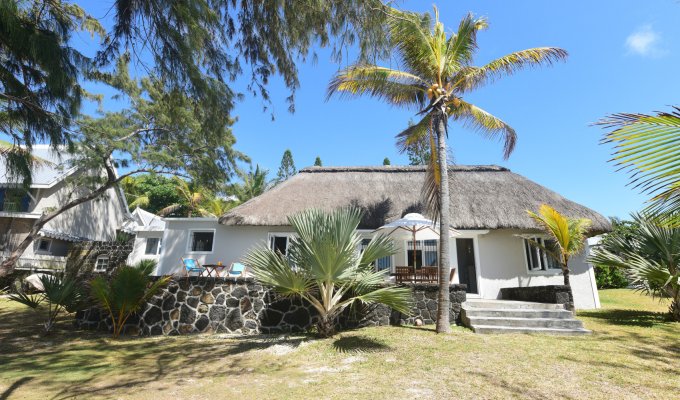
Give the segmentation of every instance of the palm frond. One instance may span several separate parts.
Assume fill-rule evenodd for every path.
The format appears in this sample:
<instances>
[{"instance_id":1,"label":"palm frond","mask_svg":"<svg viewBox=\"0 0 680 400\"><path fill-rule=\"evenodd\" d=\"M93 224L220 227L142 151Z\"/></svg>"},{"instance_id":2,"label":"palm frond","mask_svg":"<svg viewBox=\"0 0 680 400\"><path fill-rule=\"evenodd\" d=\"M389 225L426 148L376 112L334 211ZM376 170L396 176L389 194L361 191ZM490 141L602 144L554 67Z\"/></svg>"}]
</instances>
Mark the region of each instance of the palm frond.
<instances>
[{"instance_id":1,"label":"palm frond","mask_svg":"<svg viewBox=\"0 0 680 400\"><path fill-rule=\"evenodd\" d=\"M172 204L158 211L158 215L162 216L166 216L174 213L180 210L183 206L180 204Z\"/></svg>"},{"instance_id":2,"label":"palm frond","mask_svg":"<svg viewBox=\"0 0 680 400\"><path fill-rule=\"evenodd\" d=\"M680 209L680 132L680 107L674 107L672 113L660 112L655 115L620 113L612 115L595 123L611 131L604 136L602 143L614 143L614 156L610 161L615 163L619 170L627 171L630 175L630 184L648 194L653 195L648 212L654 213L663 212L677 213Z\"/></svg>"},{"instance_id":3,"label":"palm frond","mask_svg":"<svg viewBox=\"0 0 680 400\"><path fill-rule=\"evenodd\" d=\"M451 104L451 118L455 120L462 121L465 126L476 131L489 139L498 139L504 143L503 156L506 160L513 151L516 145L517 137L515 130L509 125L500 119L480 108L472 104L456 98L457 105Z\"/></svg>"},{"instance_id":4,"label":"palm frond","mask_svg":"<svg viewBox=\"0 0 680 400\"><path fill-rule=\"evenodd\" d=\"M312 288L315 282L291 266L285 257L265 247L259 247L248 252L243 261L247 266L257 280L263 284L273 287L276 292L283 296L299 296L308 293Z\"/></svg>"},{"instance_id":5,"label":"palm frond","mask_svg":"<svg viewBox=\"0 0 680 400\"><path fill-rule=\"evenodd\" d=\"M133 209L138 207L141 208L146 208L150 204L150 200L149 196L147 194L143 195L139 195L129 204L129 208Z\"/></svg>"},{"instance_id":6,"label":"palm frond","mask_svg":"<svg viewBox=\"0 0 680 400\"><path fill-rule=\"evenodd\" d=\"M428 83L417 76L407 72L371 65L355 65L339 72L330 82L327 91L327 99L336 93L347 96L356 96L367 95L381 99L393 105L421 107L425 104Z\"/></svg>"},{"instance_id":7,"label":"palm frond","mask_svg":"<svg viewBox=\"0 0 680 400\"><path fill-rule=\"evenodd\" d=\"M428 113L417 123L408 127L404 130L395 136L397 141L397 148L402 153L406 152L411 145L422 140L431 133L432 114Z\"/></svg>"},{"instance_id":8,"label":"palm frond","mask_svg":"<svg viewBox=\"0 0 680 400\"><path fill-rule=\"evenodd\" d=\"M477 32L488 27L488 21L484 18L475 19L472 13L470 13L460 21L457 32L448 38L445 54L446 59L443 73L444 77L449 78L462 67L468 65L472 60L478 48L477 41Z\"/></svg>"},{"instance_id":9,"label":"palm frond","mask_svg":"<svg viewBox=\"0 0 680 400\"><path fill-rule=\"evenodd\" d=\"M457 92L462 94L479 88L494 81L499 78L512 74L527 67L544 66L550 66L557 62L566 60L568 53L564 50L560 48L550 47L541 47L522 50L507 55L494 60L481 67L470 67L460 70L452 79Z\"/></svg>"},{"instance_id":10,"label":"palm frond","mask_svg":"<svg viewBox=\"0 0 680 400\"><path fill-rule=\"evenodd\" d=\"M18 291L20 292L10 294L8 298L11 300L19 303L34 309L38 307L45 299L45 296L42 294L28 294L22 291Z\"/></svg>"},{"instance_id":11,"label":"palm frond","mask_svg":"<svg viewBox=\"0 0 680 400\"><path fill-rule=\"evenodd\" d=\"M414 75L432 77L437 76L438 70L438 66L440 62L432 46L432 35L431 30L433 22L431 17L428 13L422 14L391 9L388 25L390 40L395 50L403 65Z\"/></svg>"},{"instance_id":12,"label":"palm frond","mask_svg":"<svg viewBox=\"0 0 680 400\"><path fill-rule=\"evenodd\" d=\"M527 209L528 215L549 235L555 240L561 254L570 257L579 253L585 245L585 235L591 223L591 220L580 218L570 218L563 215L553 208L546 204L542 204L537 214ZM560 263L565 263L561 259Z\"/></svg>"},{"instance_id":13,"label":"palm frond","mask_svg":"<svg viewBox=\"0 0 680 400\"><path fill-rule=\"evenodd\" d=\"M354 301L358 300L366 304L374 304L378 303L387 305L393 309L404 314L409 315L412 298L411 290L409 288L401 287L386 287L364 293L351 299Z\"/></svg>"}]
</instances>

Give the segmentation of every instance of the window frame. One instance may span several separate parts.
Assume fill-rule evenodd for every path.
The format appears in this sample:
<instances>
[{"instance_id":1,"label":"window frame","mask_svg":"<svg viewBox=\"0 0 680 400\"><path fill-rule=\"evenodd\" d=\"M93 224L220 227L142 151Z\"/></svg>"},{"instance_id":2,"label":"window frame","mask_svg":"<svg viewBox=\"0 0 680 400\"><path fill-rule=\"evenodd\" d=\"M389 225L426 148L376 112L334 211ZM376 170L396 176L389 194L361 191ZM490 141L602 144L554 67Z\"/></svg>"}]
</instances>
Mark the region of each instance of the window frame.
<instances>
[{"instance_id":1,"label":"window frame","mask_svg":"<svg viewBox=\"0 0 680 400\"><path fill-rule=\"evenodd\" d=\"M145 241L145 245L144 254L146 256L153 256L160 255L161 250L162 246L162 238L154 237L147 237ZM155 240L157 241L154 252L150 253L148 251L149 240ZM213 244L214 242L214 237L213 239Z\"/></svg>"},{"instance_id":2,"label":"window frame","mask_svg":"<svg viewBox=\"0 0 680 400\"><path fill-rule=\"evenodd\" d=\"M96 257L94 267L94 272L107 272L110 265L110 258L108 254L103 254ZM101 260L106 260L104 269L100 269L99 267L100 263L98 262Z\"/></svg>"},{"instance_id":3,"label":"window frame","mask_svg":"<svg viewBox=\"0 0 680 400\"><path fill-rule=\"evenodd\" d=\"M41 237L38 241L37 245L36 254L51 254L52 239ZM46 242L48 243L47 249L44 250L40 248L41 244L41 243Z\"/></svg>"},{"instance_id":4,"label":"window frame","mask_svg":"<svg viewBox=\"0 0 680 400\"><path fill-rule=\"evenodd\" d=\"M273 239L276 237L286 237L286 250L283 257L287 257L291 239L298 236L293 232L269 232L268 235L267 245L270 250L274 251L276 250L273 245Z\"/></svg>"},{"instance_id":5,"label":"window frame","mask_svg":"<svg viewBox=\"0 0 680 400\"><path fill-rule=\"evenodd\" d=\"M216 229L190 229L188 232L187 242L186 249L187 254L213 254L214 252L216 239L217 237L216 233ZM212 233L213 237L211 249L210 251L196 251L192 250L193 237L195 232L204 233Z\"/></svg>"},{"instance_id":6,"label":"window frame","mask_svg":"<svg viewBox=\"0 0 680 400\"><path fill-rule=\"evenodd\" d=\"M434 253L435 257L435 265L439 266L439 248L440 244L438 239L416 239L416 251L420 251L421 269L423 266L427 267L426 262L426 253ZM409 252L413 251L413 239L412 238L408 239L405 239L403 243L403 248L405 260L407 265L412 262L412 257L409 256ZM434 246L435 250L428 250L433 246L424 244L429 241L433 241L435 242Z\"/></svg>"},{"instance_id":7,"label":"window frame","mask_svg":"<svg viewBox=\"0 0 680 400\"><path fill-rule=\"evenodd\" d=\"M545 247L545 240L555 240L545 235L521 235L523 250L525 271L526 270L529 275L558 275L562 274L562 269L558 262L554 261L558 268L550 268L551 263L549 262L550 256L541 249L531 244L528 240L535 240ZM536 259L540 265L538 268L530 268L534 265L530 265L528 251L532 250L535 252Z\"/></svg>"}]
</instances>

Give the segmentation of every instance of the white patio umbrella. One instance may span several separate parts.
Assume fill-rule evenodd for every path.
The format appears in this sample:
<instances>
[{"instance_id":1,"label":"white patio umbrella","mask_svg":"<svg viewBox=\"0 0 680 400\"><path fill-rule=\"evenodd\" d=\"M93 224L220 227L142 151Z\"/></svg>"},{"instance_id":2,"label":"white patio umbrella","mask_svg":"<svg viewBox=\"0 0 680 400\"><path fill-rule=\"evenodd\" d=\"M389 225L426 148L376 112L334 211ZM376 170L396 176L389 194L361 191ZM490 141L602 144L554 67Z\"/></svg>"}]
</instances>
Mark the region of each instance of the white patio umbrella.
<instances>
[{"instance_id":1,"label":"white patio umbrella","mask_svg":"<svg viewBox=\"0 0 680 400\"><path fill-rule=\"evenodd\" d=\"M392 235L399 232L412 234L413 240L413 267L415 272L416 264L416 255L417 247L416 243L417 235L422 240L440 239L439 231L433 222L422 215L418 213L410 213L401 218L378 228L373 232L382 231L387 231L387 235ZM449 236L454 236L457 232L450 228L449 232Z\"/></svg>"}]
</instances>

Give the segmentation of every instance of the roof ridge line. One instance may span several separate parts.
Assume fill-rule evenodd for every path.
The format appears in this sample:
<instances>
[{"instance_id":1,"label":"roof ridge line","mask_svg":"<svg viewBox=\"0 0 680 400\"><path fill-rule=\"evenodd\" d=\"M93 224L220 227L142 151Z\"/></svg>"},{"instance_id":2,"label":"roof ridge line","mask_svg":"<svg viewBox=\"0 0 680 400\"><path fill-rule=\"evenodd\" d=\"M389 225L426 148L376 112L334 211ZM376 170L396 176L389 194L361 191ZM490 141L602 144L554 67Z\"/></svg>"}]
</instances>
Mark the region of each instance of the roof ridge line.
<instances>
[{"instance_id":1,"label":"roof ridge line","mask_svg":"<svg viewBox=\"0 0 680 400\"><path fill-rule=\"evenodd\" d=\"M336 172L419 172L427 170L428 167L423 165L413 166L405 166L334 166L322 167L318 166L306 167L299 170L300 173L313 173ZM486 171L491 172L510 172L510 169L496 165L491 164L487 165L449 165L449 170L459 171L482 172Z\"/></svg>"}]
</instances>

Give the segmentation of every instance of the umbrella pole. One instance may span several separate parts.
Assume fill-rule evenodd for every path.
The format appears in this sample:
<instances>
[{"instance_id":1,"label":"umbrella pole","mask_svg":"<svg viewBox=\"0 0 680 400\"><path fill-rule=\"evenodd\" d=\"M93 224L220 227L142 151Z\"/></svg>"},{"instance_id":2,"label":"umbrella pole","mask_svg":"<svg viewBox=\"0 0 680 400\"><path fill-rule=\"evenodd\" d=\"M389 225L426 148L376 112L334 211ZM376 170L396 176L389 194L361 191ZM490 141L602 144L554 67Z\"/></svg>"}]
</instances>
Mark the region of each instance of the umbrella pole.
<instances>
[{"instance_id":1,"label":"umbrella pole","mask_svg":"<svg viewBox=\"0 0 680 400\"><path fill-rule=\"evenodd\" d=\"M414 281L416 281L416 247L417 249L416 242L416 231L414 226L412 233L413 231L413 259L414 277Z\"/></svg>"}]
</instances>

